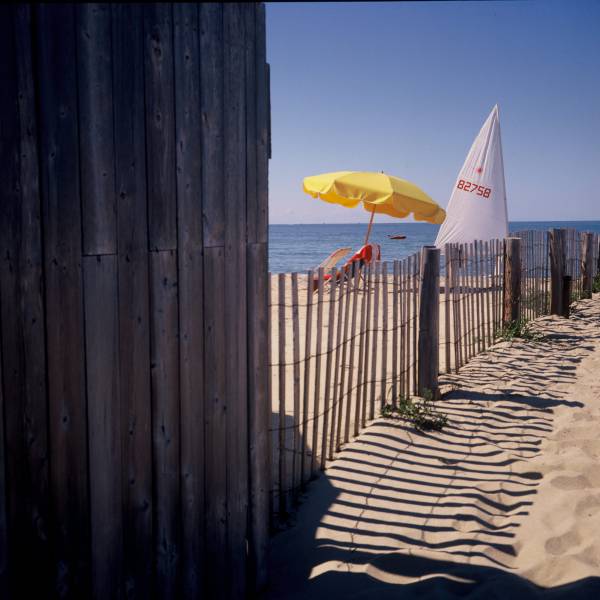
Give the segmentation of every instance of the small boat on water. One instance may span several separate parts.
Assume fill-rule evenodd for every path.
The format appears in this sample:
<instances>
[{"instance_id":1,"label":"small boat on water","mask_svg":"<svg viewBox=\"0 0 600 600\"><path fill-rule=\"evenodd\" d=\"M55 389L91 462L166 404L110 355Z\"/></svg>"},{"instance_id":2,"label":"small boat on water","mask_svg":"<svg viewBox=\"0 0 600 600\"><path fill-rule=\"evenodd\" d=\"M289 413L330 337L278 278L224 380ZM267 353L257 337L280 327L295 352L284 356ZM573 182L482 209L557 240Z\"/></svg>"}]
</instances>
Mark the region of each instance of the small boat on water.
<instances>
[{"instance_id":1,"label":"small boat on water","mask_svg":"<svg viewBox=\"0 0 600 600\"><path fill-rule=\"evenodd\" d=\"M443 249L446 243L462 244L480 240L502 239L508 235L508 223L505 182L498 107L495 105L473 143L456 181L446 212L446 218L439 230L435 243L437 247Z\"/></svg>"}]
</instances>

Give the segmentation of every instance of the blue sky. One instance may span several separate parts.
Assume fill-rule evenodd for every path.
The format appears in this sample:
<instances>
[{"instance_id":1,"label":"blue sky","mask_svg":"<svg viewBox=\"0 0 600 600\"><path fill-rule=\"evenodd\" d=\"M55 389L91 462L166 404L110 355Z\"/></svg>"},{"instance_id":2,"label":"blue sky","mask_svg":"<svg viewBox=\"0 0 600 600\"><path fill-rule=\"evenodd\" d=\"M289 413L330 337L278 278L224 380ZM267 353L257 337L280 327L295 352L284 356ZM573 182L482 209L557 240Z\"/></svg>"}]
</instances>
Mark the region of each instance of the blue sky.
<instances>
[{"instance_id":1,"label":"blue sky","mask_svg":"<svg viewBox=\"0 0 600 600\"><path fill-rule=\"evenodd\" d=\"M366 222L368 215L361 210L349 210L312 199L300 190L303 176L338 170L380 170L412 180L445 207L457 175L474 138L494 104L499 103L509 220L600 220L600 1L567 0L558 2L287 3L267 3L267 50L271 71L272 133L273 156L270 165L270 219L272 223Z\"/></svg>"}]
</instances>

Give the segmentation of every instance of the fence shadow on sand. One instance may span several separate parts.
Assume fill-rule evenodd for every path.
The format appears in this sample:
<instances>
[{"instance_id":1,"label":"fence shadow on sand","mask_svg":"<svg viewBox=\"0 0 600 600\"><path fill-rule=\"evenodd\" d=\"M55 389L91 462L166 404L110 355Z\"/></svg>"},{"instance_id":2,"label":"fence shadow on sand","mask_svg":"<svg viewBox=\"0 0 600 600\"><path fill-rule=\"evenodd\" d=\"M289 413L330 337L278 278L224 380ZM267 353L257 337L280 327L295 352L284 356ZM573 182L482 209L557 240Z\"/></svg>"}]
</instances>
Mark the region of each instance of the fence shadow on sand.
<instances>
[{"instance_id":1,"label":"fence shadow on sand","mask_svg":"<svg viewBox=\"0 0 600 600\"><path fill-rule=\"evenodd\" d=\"M515 533L530 512L542 475L527 463L539 453L542 443L553 431L554 410L559 406L582 407L581 403L567 399L566 391L585 348L580 346L577 352L565 352L574 345L567 335L557 334L535 344L518 341L502 344L461 371L461 390L450 391L439 404L450 420L443 432L420 432L401 421L376 420L353 442L348 445L320 479L309 486L309 494L298 513L296 526L274 538L271 557L272 583L268 598L391 598L436 597L591 598L600 595L600 578L587 578L568 585L541 589L514 571L519 548ZM527 344L527 360L519 359L513 345ZM445 383L454 384L450 376Z\"/></svg>"}]
</instances>

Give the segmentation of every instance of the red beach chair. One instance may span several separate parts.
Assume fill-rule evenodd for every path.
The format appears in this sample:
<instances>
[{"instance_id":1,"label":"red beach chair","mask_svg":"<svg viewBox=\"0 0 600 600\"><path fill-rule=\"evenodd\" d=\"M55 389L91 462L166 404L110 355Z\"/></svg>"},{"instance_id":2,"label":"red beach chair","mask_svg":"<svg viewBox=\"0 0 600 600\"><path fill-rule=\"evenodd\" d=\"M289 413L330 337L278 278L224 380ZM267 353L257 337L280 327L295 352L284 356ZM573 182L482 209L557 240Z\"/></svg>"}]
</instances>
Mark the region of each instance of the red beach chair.
<instances>
[{"instance_id":1,"label":"red beach chair","mask_svg":"<svg viewBox=\"0 0 600 600\"><path fill-rule=\"evenodd\" d=\"M355 268L361 270L364 266L381 259L381 250L379 244L366 244L357 252L337 271L336 278L336 284L343 278L351 278L355 272ZM313 289L315 292L318 288L318 274L313 278ZM332 275L328 274L324 274L324 279L326 283L331 282Z\"/></svg>"}]
</instances>

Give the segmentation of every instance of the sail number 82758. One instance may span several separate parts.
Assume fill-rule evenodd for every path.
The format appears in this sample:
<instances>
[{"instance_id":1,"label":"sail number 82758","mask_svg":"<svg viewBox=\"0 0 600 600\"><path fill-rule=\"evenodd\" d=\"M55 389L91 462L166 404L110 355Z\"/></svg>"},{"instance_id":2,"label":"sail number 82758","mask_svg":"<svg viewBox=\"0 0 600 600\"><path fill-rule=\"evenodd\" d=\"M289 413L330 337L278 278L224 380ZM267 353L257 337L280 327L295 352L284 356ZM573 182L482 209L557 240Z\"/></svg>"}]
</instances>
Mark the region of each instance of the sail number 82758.
<instances>
[{"instance_id":1,"label":"sail number 82758","mask_svg":"<svg viewBox=\"0 0 600 600\"><path fill-rule=\"evenodd\" d=\"M460 179L457 184L457 188L463 190L467 192L473 192L480 196L487 198L489 198L491 192L491 188L487 188L465 180Z\"/></svg>"}]
</instances>

